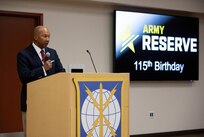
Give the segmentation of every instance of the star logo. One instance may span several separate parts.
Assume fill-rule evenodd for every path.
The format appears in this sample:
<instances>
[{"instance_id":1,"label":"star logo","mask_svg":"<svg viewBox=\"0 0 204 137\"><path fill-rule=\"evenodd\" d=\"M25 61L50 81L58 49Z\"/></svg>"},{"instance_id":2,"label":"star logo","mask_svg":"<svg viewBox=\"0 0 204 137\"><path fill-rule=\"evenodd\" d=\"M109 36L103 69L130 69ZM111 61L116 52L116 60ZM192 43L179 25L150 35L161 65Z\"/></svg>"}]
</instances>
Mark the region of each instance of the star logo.
<instances>
[{"instance_id":1,"label":"star logo","mask_svg":"<svg viewBox=\"0 0 204 137\"><path fill-rule=\"evenodd\" d=\"M134 53L135 53L134 43L133 45L134 40L135 40L140 36L138 35L135 36L134 34L131 34L130 28L129 25L126 29L125 33L120 35L120 37L123 41L122 47L120 51L121 54L127 47Z\"/></svg>"}]
</instances>

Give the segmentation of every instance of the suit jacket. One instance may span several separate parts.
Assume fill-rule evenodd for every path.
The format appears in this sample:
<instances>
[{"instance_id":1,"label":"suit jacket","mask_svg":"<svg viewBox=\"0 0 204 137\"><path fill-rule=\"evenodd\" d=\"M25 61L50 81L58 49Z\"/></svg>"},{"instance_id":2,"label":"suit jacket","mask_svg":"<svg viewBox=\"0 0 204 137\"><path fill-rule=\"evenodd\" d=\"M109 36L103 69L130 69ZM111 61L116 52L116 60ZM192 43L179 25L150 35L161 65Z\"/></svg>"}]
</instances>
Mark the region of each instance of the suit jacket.
<instances>
[{"instance_id":1,"label":"suit jacket","mask_svg":"<svg viewBox=\"0 0 204 137\"><path fill-rule=\"evenodd\" d=\"M39 57L32 44L26 48L21 51L17 54L17 68L19 77L22 83L21 96L21 111L24 111L24 113L27 109L26 103L27 97L27 83L44 77L44 72L42 66L43 66L42 62ZM52 63L52 67L50 70L46 71L47 75L47 76L60 72L65 72L65 70L62 65L58 56L57 52L53 49L47 47L46 49L45 47L45 53L48 52L50 53L50 59L55 61Z\"/></svg>"}]
</instances>

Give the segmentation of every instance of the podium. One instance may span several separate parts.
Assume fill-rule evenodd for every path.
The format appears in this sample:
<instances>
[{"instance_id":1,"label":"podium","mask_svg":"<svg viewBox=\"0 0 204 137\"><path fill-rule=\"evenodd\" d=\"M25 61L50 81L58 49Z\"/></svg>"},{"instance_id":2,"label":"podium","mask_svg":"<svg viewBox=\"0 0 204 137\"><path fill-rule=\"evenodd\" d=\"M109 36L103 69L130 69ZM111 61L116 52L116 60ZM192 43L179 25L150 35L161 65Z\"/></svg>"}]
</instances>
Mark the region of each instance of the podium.
<instances>
[{"instance_id":1,"label":"podium","mask_svg":"<svg viewBox=\"0 0 204 137\"><path fill-rule=\"evenodd\" d=\"M28 83L27 88L27 114L26 129L27 137L92 137L96 136L105 137L110 137L114 136L121 137L129 137L129 73L59 73L54 75L50 76Z\"/></svg>"}]
</instances>

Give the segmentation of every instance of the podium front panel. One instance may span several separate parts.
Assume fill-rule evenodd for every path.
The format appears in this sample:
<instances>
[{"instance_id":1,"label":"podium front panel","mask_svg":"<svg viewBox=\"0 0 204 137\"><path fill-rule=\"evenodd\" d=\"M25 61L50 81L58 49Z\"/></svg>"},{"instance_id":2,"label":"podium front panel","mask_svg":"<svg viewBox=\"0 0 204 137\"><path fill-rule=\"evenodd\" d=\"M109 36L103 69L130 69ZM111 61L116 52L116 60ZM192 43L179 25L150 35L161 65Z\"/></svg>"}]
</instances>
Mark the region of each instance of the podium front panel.
<instances>
[{"instance_id":1,"label":"podium front panel","mask_svg":"<svg viewBox=\"0 0 204 137\"><path fill-rule=\"evenodd\" d=\"M29 83L28 85L27 108L27 137L89 137L93 137L97 136L102 137L110 137L115 136L120 137L129 137L129 74L125 73L60 73Z\"/></svg>"}]
</instances>

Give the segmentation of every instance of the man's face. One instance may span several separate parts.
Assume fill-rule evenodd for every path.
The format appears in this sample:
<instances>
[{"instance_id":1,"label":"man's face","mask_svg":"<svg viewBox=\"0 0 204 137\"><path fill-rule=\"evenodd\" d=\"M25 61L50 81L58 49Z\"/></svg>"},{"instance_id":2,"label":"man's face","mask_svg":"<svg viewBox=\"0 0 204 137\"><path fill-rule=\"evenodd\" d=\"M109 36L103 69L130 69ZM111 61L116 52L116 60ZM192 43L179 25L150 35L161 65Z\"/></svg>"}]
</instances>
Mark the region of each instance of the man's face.
<instances>
[{"instance_id":1,"label":"man's face","mask_svg":"<svg viewBox=\"0 0 204 137\"><path fill-rule=\"evenodd\" d=\"M43 28L41 29L40 29L36 36L34 37L36 38L34 38L37 45L37 46L41 48L41 49L47 47L48 43L49 45L50 37L50 33L48 29L47 28Z\"/></svg>"}]
</instances>

